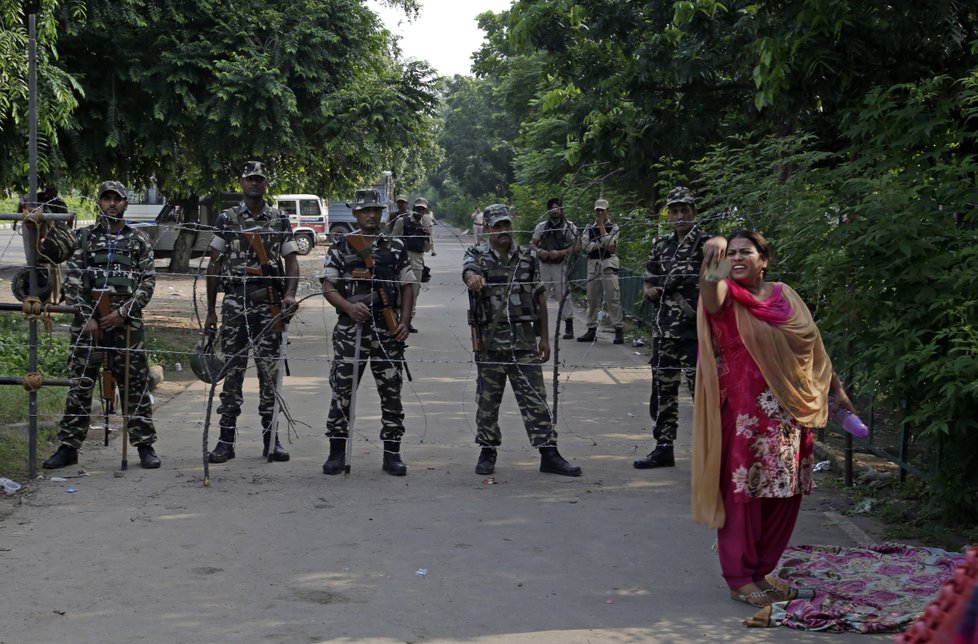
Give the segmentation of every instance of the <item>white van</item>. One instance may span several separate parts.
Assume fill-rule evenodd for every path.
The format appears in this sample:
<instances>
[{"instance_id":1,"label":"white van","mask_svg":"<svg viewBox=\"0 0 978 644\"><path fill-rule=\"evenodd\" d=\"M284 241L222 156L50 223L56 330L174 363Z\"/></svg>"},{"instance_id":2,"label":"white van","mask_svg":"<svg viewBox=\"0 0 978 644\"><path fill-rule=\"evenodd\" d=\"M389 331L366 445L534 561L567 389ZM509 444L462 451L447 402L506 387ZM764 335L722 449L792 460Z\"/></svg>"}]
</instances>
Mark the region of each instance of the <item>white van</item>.
<instances>
[{"instance_id":1,"label":"white van","mask_svg":"<svg viewBox=\"0 0 978 644\"><path fill-rule=\"evenodd\" d=\"M285 194L273 196L273 205L281 211L288 215L292 226L299 255L307 255L317 243L324 243L328 241L328 208L324 200L317 196L309 194Z\"/></svg>"}]
</instances>

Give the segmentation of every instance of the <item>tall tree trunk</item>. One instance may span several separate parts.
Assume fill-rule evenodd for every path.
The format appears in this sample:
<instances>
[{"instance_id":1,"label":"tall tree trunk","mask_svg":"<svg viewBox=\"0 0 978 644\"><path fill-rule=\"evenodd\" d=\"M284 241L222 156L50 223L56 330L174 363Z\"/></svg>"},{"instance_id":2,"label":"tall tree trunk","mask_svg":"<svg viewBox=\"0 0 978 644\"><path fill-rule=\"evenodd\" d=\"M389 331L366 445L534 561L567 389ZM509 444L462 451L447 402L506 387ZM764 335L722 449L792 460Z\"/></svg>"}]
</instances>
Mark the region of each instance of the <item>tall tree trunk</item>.
<instances>
[{"instance_id":1,"label":"tall tree trunk","mask_svg":"<svg viewBox=\"0 0 978 644\"><path fill-rule=\"evenodd\" d=\"M181 199L177 203L181 208L183 215L180 225L178 237L175 241L168 270L171 273L181 273L186 274L190 272L190 265L192 250L197 237L196 225L199 221L199 203L196 197Z\"/></svg>"}]
</instances>

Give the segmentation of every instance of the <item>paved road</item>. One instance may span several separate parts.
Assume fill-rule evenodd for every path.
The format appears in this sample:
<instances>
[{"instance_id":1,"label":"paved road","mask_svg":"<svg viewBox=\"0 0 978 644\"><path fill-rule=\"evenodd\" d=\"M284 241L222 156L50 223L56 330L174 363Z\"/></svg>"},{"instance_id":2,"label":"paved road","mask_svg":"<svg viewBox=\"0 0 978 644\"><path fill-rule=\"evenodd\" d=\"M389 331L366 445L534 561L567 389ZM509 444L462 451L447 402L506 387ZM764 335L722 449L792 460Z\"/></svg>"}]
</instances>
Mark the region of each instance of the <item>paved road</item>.
<instances>
[{"instance_id":1,"label":"paved road","mask_svg":"<svg viewBox=\"0 0 978 644\"><path fill-rule=\"evenodd\" d=\"M291 330L291 371L285 398L297 424L290 441L291 462L270 464L259 458L256 379L249 373L237 459L211 468L211 487L202 487L201 432L207 389L198 382L156 409L163 469L147 472L136 467L118 476L119 440L106 448L91 440L81 457L87 476L62 482L40 481L21 501L0 524L0 564L5 592L0 619L0 642L320 642L575 642L825 641L826 636L778 630L748 630L740 625L752 610L728 599L711 547L715 535L689 520L688 399L683 406L677 468L661 471L636 471L630 461L649 450L646 358L630 346L613 346L608 332L593 346L572 342L561 347L560 450L584 469L584 477L572 479L538 473L538 454L529 448L511 393L505 396L501 418L505 442L493 483L474 473L474 384L460 275L461 243L439 238L431 283L422 294L409 356L415 381L405 388L407 478L394 478L380 471L378 398L369 375L361 387L352 474L327 478L319 470L328 450L322 429L329 400L327 330L336 318L320 297L306 300ZM806 502L792 542L852 545L854 540L821 512L830 499L823 487ZM319 260L312 256L303 260L303 274L311 274Z\"/></svg>"},{"instance_id":2,"label":"paved road","mask_svg":"<svg viewBox=\"0 0 978 644\"><path fill-rule=\"evenodd\" d=\"M7 268L24 266L26 262L23 241L20 230L14 231L7 229L0 229L0 270Z\"/></svg>"}]
</instances>

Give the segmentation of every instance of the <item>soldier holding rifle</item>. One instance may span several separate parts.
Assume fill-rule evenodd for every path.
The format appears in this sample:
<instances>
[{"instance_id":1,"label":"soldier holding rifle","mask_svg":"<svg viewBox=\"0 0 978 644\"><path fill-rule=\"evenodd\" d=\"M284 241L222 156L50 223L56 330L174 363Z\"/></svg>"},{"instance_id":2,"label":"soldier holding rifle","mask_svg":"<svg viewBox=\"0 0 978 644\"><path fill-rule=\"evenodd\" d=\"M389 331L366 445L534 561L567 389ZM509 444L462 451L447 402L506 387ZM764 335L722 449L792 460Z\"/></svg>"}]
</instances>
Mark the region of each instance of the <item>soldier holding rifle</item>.
<instances>
[{"instance_id":1,"label":"soldier holding rifle","mask_svg":"<svg viewBox=\"0 0 978 644\"><path fill-rule=\"evenodd\" d=\"M540 472L580 477L581 468L566 461L557 451L557 435L547 403L542 366L550 357L550 346L547 331L547 299L545 287L541 284L539 265L527 248L521 248L513 238L512 219L507 206L495 203L484 210L487 243L469 248L463 262L463 279L470 293L470 323L474 325L473 346L478 371L477 398L478 405L476 443L482 446L475 470L480 475L493 474L502 436L498 421L499 409L507 379L512 385L531 444L541 452Z\"/></svg>"},{"instance_id":2,"label":"soldier holding rifle","mask_svg":"<svg viewBox=\"0 0 978 644\"><path fill-rule=\"evenodd\" d=\"M242 386L249 354L253 352L259 380L259 413L262 425L263 455L274 461L289 461L289 454L282 446L273 423L276 402L276 386L286 318L295 311L299 271L296 246L288 216L264 202L268 181L263 163L249 160L243 167L239 182L244 198L238 206L222 212L215 223L216 231L210 245L210 260L207 271L207 316L204 327L211 330L217 326L216 298L220 286L224 293L221 310L221 340L225 364L222 374L225 378L218 408L220 419L220 435L217 447L207 455L210 463L222 463L235 457L236 424L242 405Z\"/></svg>"},{"instance_id":3,"label":"soldier holding rifle","mask_svg":"<svg viewBox=\"0 0 978 644\"><path fill-rule=\"evenodd\" d=\"M78 230L76 250L68 261L64 291L66 304L79 307L71 328L74 345L69 364L69 378L80 383L70 389L58 436L61 443L58 450L42 464L47 470L60 468L78 463L78 452L88 432L94 384L98 379L100 367L107 365L122 394L130 444L137 447L141 466L149 469L161 467L153 446L157 439L147 381L147 357L144 345L142 312L152 297L155 286L155 273L151 243L145 234L127 225L123 217L128 204L126 188L118 181L107 181L100 185L98 200L99 214L97 223ZM113 398L111 391L103 391L103 398Z\"/></svg>"},{"instance_id":4,"label":"soldier holding rifle","mask_svg":"<svg viewBox=\"0 0 978 644\"><path fill-rule=\"evenodd\" d=\"M356 388L368 360L380 395L382 420L380 437L384 445L382 468L390 475L404 476L407 469L400 456L400 442L404 432L401 393L405 341L409 334L416 279L403 241L380 232L380 221L383 208L379 192L372 190L357 190L352 210L360 228L330 247L326 256L323 289L324 297L339 312L332 339L334 354L330 376L333 395L327 420L327 433L330 445L329 455L323 466L324 474L335 475L348 469L349 435L355 411Z\"/></svg>"}]
</instances>

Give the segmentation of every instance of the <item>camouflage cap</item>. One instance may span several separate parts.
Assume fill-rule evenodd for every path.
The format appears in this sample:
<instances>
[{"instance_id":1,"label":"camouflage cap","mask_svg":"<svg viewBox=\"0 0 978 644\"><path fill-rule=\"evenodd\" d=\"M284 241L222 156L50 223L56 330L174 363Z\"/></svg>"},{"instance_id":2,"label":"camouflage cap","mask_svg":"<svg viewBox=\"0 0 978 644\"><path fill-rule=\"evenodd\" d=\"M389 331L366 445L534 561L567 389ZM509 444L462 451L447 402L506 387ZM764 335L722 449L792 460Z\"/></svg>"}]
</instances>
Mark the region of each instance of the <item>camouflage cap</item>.
<instances>
[{"instance_id":1,"label":"camouflage cap","mask_svg":"<svg viewBox=\"0 0 978 644\"><path fill-rule=\"evenodd\" d=\"M251 161L247 161L243 166L241 176L240 178L244 179L253 176L258 176L267 180L267 176L262 162L253 160Z\"/></svg>"},{"instance_id":2,"label":"camouflage cap","mask_svg":"<svg viewBox=\"0 0 978 644\"><path fill-rule=\"evenodd\" d=\"M128 193L125 187L121 182L114 180L107 180L100 185L98 193L98 197L101 198L104 193L109 192L114 192L124 199L128 199Z\"/></svg>"},{"instance_id":3,"label":"camouflage cap","mask_svg":"<svg viewBox=\"0 0 978 644\"><path fill-rule=\"evenodd\" d=\"M428 209L429 207L428 201L424 198L420 197L415 200L414 208L424 207L422 208Z\"/></svg>"},{"instance_id":4,"label":"camouflage cap","mask_svg":"<svg viewBox=\"0 0 978 644\"><path fill-rule=\"evenodd\" d=\"M695 205L695 197L693 192L688 187L679 186L674 188L667 194L666 207L676 203L683 203L691 205Z\"/></svg>"},{"instance_id":5,"label":"camouflage cap","mask_svg":"<svg viewBox=\"0 0 978 644\"><path fill-rule=\"evenodd\" d=\"M597 199L594 204L594 210L608 210L609 206L609 202L604 199Z\"/></svg>"},{"instance_id":6,"label":"camouflage cap","mask_svg":"<svg viewBox=\"0 0 978 644\"><path fill-rule=\"evenodd\" d=\"M507 206L502 204L494 204L487 207L483 212L485 224L490 227L492 227L503 221L507 221L512 222L512 217Z\"/></svg>"},{"instance_id":7,"label":"camouflage cap","mask_svg":"<svg viewBox=\"0 0 978 644\"><path fill-rule=\"evenodd\" d=\"M379 191L375 189L365 189L363 190L357 190L355 194L355 200L351 207L354 213L360 210L372 208L383 208L384 204L382 203Z\"/></svg>"},{"instance_id":8,"label":"camouflage cap","mask_svg":"<svg viewBox=\"0 0 978 644\"><path fill-rule=\"evenodd\" d=\"M407 195L403 194L396 196L395 202L401 202L408 203L409 199Z\"/></svg>"}]
</instances>

